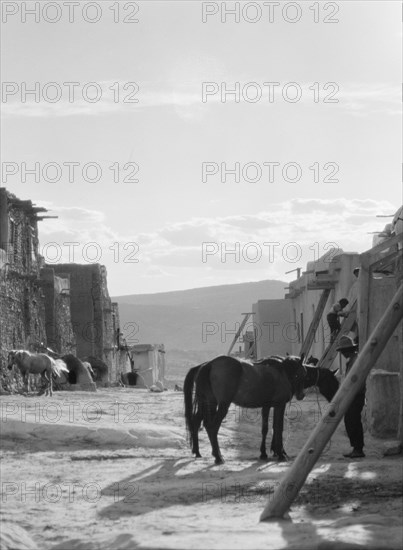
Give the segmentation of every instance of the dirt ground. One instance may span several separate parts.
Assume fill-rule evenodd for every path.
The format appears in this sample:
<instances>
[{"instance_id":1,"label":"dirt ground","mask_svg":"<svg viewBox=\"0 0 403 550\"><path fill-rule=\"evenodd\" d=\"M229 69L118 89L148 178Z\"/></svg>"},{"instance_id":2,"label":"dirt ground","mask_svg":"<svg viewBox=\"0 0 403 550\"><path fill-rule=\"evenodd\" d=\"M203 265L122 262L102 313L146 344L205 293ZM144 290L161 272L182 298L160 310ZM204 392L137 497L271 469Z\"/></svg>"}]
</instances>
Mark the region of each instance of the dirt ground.
<instances>
[{"instance_id":1,"label":"dirt ground","mask_svg":"<svg viewBox=\"0 0 403 550\"><path fill-rule=\"evenodd\" d=\"M183 395L179 392L152 393L139 389L117 388L100 390L95 393L73 392L56 392L52 398L31 396L2 396L2 452L1 457L2 521L16 523L27 530L39 549L79 550L148 548L271 549L293 548L302 549L402 548L402 456L383 456L385 441L372 438L366 430L366 458L353 461L342 457L342 453L350 449L344 427L340 425L290 511L290 520L259 523L259 515L281 479L326 408L326 402L311 392L303 402L293 402L287 411L284 433L285 447L290 457L290 463L259 462L260 428L259 411L231 408L218 436L226 463L215 467L205 431L200 431L202 459L194 460L186 443L183 413Z\"/></svg>"}]
</instances>

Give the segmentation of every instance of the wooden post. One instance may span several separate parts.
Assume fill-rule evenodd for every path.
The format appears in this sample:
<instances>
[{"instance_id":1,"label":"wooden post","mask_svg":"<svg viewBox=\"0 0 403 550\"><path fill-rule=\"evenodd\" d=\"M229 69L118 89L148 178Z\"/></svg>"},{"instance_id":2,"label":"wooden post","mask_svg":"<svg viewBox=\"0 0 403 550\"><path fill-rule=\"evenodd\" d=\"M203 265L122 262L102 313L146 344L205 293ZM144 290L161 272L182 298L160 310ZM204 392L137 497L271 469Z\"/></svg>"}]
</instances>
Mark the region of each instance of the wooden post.
<instances>
[{"instance_id":1,"label":"wooden post","mask_svg":"<svg viewBox=\"0 0 403 550\"><path fill-rule=\"evenodd\" d=\"M307 477L345 413L357 392L364 382L366 378L403 316L403 282L359 354L349 373L343 382L329 406L327 413L323 416L296 459L284 477L276 491L270 499L260 517L260 522L272 518L282 518L287 511L303 485Z\"/></svg>"},{"instance_id":2,"label":"wooden post","mask_svg":"<svg viewBox=\"0 0 403 550\"><path fill-rule=\"evenodd\" d=\"M371 272L367 253L365 253L360 256L360 268L358 284L358 306L357 310L358 324L359 347L360 351L367 340L368 334L369 302L369 298L371 278Z\"/></svg>"}]
</instances>

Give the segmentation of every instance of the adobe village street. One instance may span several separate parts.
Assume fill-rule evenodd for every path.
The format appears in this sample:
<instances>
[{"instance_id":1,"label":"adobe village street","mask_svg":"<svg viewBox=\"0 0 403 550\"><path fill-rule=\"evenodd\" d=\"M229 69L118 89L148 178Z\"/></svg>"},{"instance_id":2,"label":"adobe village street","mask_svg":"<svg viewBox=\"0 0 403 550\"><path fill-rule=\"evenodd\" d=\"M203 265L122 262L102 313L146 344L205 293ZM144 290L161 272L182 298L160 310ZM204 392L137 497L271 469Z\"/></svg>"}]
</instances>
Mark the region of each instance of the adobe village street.
<instances>
[{"instance_id":1,"label":"adobe village street","mask_svg":"<svg viewBox=\"0 0 403 550\"><path fill-rule=\"evenodd\" d=\"M215 467L206 431L200 431L202 459L193 459L187 445L183 412L183 396L181 392L152 393L141 389L98 389L97 393L57 392L51 400L43 397L2 396L2 489L3 521L14 521L17 517L40 547L45 549L162 548L307 548L401 548L401 456L382 457L386 442L374 439L366 432L366 459L361 461L346 460L342 454L348 447L344 426L340 425L291 509L291 520L258 523L260 514L290 463L264 462L258 460L260 439L260 411L232 406L218 434L226 463ZM293 401L287 409L284 432L284 446L292 460L295 456L326 409L327 402L311 390L302 402Z\"/></svg>"}]
</instances>

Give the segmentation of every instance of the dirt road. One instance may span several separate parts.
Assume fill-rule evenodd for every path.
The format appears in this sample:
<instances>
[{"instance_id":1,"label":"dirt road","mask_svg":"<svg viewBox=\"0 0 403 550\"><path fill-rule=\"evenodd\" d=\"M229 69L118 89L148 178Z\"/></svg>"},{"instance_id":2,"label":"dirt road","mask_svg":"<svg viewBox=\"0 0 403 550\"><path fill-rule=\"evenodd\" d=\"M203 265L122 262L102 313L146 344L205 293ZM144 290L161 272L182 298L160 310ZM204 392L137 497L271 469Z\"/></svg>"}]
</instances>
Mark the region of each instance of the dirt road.
<instances>
[{"instance_id":1,"label":"dirt road","mask_svg":"<svg viewBox=\"0 0 403 550\"><path fill-rule=\"evenodd\" d=\"M349 448L343 425L339 427L291 509L291 521L258 522L260 513L290 463L262 462L258 460L260 437L260 412L232 407L220 431L220 442L226 463L215 467L205 431L200 432L202 459L192 459L185 437L182 393L170 391L159 394L137 389L104 389L93 394L80 392L57 392L52 399L42 397L2 396L2 520L16 523L26 529L39 548L76 549L86 550L136 548L267 548L271 549L290 548L397 548L402 548L402 457L383 457L384 441L374 439L366 432L366 459L353 461L344 459L341 454ZM284 434L285 448L293 460L326 408L326 402L311 392L303 402L293 402L287 411Z\"/></svg>"}]
</instances>

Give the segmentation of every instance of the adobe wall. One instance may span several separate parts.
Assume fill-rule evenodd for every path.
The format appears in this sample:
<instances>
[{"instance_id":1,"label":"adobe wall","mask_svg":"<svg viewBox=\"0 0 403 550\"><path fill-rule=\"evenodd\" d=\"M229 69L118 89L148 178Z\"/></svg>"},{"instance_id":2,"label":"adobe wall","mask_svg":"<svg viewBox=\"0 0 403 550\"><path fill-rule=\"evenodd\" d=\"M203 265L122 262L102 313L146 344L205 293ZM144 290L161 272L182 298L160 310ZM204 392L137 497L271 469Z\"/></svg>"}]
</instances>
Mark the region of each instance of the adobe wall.
<instances>
[{"instance_id":1,"label":"adobe wall","mask_svg":"<svg viewBox=\"0 0 403 550\"><path fill-rule=\"evenodd\" d=\"M323 291L322 289L308 290L308 284L314 282L318 273L328 272L329 278L335 280L335 287L331 290L309 354L320 359L330 341L330 331L327 323L326 316L332 305L342 298L348 297L352 286L356 279L353 273L354 268L359 267L359 253L343 253L334 257L331 262L325 263L320 259L316 262L309 262L307 266L307 273L291 283L289 289L296 289L296 296L291 298L291 319L296 327L296 335L291 344L293 354L298 355L313 318ZM346 307L347 312L352 304Z\"/></svg>"},{"instance_id":2,"label":"adobe wall","mask_svg":"<svg viewBox=\"0 0 403 550\"><path fill-rule=\"evenodd\" d=\"M69 353L76 354L76 344L72 324L70 302L70 283L69 278L62 278L55 276L54 269L49 267L41 269L41 278L42 286L45 297L45 308L46 324L47 346L58 353L62 354Z\"/></svg>"},{"instance_id":3,"label":"adobe wall","mask_svg":"<svg viewBox=\"0 0 403 550\"><path fill-rule=\"evenodd\" d=\"M68 277L70 281L70 302L71 318L77 347L76 352L78 357L82 358L93 356L105 362L108 366L108 382L113 383L119 380L121 371L126 372L126 359L119 354L117 331L119 327L119 318L118 305L112 302L109 295L107 284L107 272L105 267L98 264L58 264L53 266L55 273L61 277Z\"/></svg>"},{"instance_id":4,"label":"adobe wall","mask_svg":"<svg viewBox=\"0 0 403 550\"><path fill-rule=\"evenodd\" d=\"M102 319L100 312L99 302L100 298L99 293L99 277L98 273L99 266L96 264L88 264L84 265L76 264L57 264L52 266L56 275L63 277L69 277L70 281L70 305L72 325L76 341L76 351L78 357L94 356L103 360L102 345L102 336L103 332Z\"/></svg>"},{"instance_id":5,"label":"adobe wall","mask_svg":"<svg viewBox=\"0 0 403 550\"><path fill-rule=\"evenodd\" d=\"M283 299L274 299L270 300L260 300L253 305L252 310L255 314L253 317L253 323L256 330L255 334L256 348L256 358L259 359L272 355L285 355L287 352L292 354L292 341L295 337L295 331L293 326L291 326L291 313L289 300Z\"/></svg>"}]
</instances>

